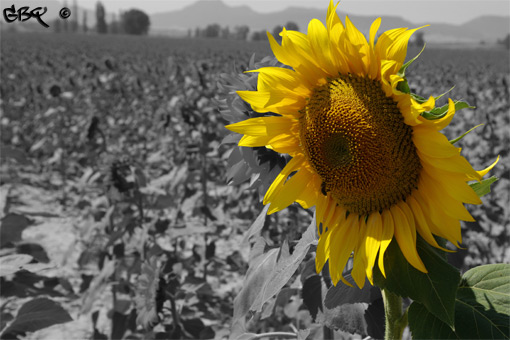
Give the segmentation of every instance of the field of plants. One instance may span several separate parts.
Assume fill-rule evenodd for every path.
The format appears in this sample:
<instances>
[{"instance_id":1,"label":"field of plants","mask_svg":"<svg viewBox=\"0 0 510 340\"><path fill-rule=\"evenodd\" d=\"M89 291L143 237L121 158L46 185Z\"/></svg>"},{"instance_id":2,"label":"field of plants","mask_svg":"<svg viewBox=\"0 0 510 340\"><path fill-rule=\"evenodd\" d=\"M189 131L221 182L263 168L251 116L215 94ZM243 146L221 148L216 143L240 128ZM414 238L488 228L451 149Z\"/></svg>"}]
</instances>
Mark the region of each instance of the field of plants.
<instances>
[{"instance_id":1,"label":"field of plants","mask_svg":"<svg viewBox=\"0 0 510 340\"><path fill-rule=\"evenodd\" d=\"M379 337L381 330L373 327L363 308L360 314L356 303L342 321L329 316L326 311L347 303L338 298L325 307L320 305L321 281L311 295L302 293L304 286L315 285L313 247L304 249L295 241L304 238L313 213L295 205L266 219L258 190L249 187L258 179L253 176L244 182L235 178L228 162L233 145L222 142L228 134L219 108L227 93L228 74L239 74L271 53L266 42L258 42L152 37L3 33L1 41L0 122L1 127L0 248L0 314L2 338L53 339L227 339L248 339L255 334L278 332L283 338L321 339L328 328L335 339ZM490 174L499 178L481 206L468 206L477 222L463 224L464 247L448 259L463 271L484 263L510 263L510 163L508 156L510 141L510 80L509 51L500 48L460 49L428 47L408 71L412 91L426 97L446 92L455 85L450 95L477 107L460 111L444 133L452 140L477 124L483 124L459 142L467 159L479 170L490 164L500 155L502 160ZM265 269L266 277L248 274L261 266L259 254L274 248L273 267ZM270 276L278 277L276 284L258 295ZM419 47L409 49L409 58L419 53ZM376 310L372 318L382 317Z\"/></svg>"}]
</instances>

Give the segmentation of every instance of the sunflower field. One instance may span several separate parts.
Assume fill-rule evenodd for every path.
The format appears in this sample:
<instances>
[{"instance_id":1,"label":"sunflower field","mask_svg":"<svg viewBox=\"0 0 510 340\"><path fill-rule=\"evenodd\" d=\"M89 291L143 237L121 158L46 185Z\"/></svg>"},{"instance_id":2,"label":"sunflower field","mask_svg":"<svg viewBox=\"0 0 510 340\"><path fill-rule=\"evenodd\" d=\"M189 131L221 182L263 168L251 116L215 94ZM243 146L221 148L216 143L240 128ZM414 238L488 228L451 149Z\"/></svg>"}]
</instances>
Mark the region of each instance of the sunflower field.
<instances>
[{"instance_id":1,"label":"sunflower field","mask_svg":"<svg viewBox=\"0 0 510 340\"><path fill-rule=\"evenodd\" d=\"M359 339L384 337L384 311L381 293L369 286L353 294L347 284L333 284L315 271L317 239L313 210L294 204L281 212L269 215L262 201L265 190L289 160L266 149L248 153L227 130L229 110L234 105L246 113L250 107L235 95L234 90L248 90L257 84L257 74L242 72L275 63L268 43L206 39L19 33L3 33L1 43L0 122L1 126L0 255L0 326L2 339L256 339ZM452 91L436 102L436 106L448 105L448 95L465 101L476 108L461 110L443 132L450 140L481 124L456 144L475 169L481 169L501 158L489 175L497 177L480 206L466 205L476 222L462 222L462 247L448 255L448 261L463 273L479 265L510 263L510 163L508 156L510 141L510 78L509 51L501 47L468 48L431 46L407 69L410 91L429 97ZM407 60L419 54L422 46L409 47ZM413 330L405 329L404 337L410 338Z\"/></svg>"}]
</instances>

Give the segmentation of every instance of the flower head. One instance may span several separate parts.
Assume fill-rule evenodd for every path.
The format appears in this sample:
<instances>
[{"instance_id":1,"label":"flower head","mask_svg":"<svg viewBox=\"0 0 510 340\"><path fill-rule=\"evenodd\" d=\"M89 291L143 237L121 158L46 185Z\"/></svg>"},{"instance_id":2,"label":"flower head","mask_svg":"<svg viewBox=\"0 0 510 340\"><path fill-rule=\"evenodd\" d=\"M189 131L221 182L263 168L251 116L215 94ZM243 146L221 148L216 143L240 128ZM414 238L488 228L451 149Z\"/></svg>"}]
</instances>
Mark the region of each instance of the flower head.
<instances>
[{"instance_id":1,"label":"flower head","mask_svg":"<svg viewBox=\"0 0 510 340\"><path fill-rule=\"evenodd\" d=\"M435 97L425 99L410 93L404 73L408 64L404 64L408 42L415 29L398 28L384 32L375 40L381 19L373 21L368 41L346 17L345 26L336 14L336 6L331 2L328 10L326 27L316 18L309 23L308 34L283 29L281 46L268 34L275 57L290 68L264 67L252 72L258 72L257 91L238 91L239 96L260 113L273 112L279 115L253 118L226 126L230 130L244 135L239 142L240 147L265 147L292 157L266 192L263 204L270 204L269 213L280 211L296 201L305 208L316 206L316 219L320 237L315 263L319 272L329 259L330 273L334 283L344 279L342 273L349 258L353 256L352 277L359 287L363 287L366 276L372 283L375 260L384 276L384 254L391 240L395 238L404 256L411 265L423 272L428 272L416 249L417 233L431 245L440 248L433 235L445 238L457 246L461 241L460 220L469 221L473 219L462 203L481 204L480 199L466 182L480 179L496 164L477 172L440 131L449 124L456 110L455 102L450 99L439 115L430 114L435 107Z\"/></svg>"}]
</instances>

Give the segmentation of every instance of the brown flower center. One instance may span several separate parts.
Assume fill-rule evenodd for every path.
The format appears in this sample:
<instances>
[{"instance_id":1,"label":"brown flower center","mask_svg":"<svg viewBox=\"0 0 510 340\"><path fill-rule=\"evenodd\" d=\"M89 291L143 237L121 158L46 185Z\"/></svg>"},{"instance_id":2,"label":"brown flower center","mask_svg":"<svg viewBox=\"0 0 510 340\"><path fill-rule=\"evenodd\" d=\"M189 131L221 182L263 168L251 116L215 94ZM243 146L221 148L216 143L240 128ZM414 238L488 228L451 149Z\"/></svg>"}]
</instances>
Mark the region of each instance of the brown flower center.
<instances>
[{"instance_id":1,"label":"brown flower center","mask_svg":"<svg viewBox=\"0 0 510 340\"><path fill-rule=\"evenodd\" d=\"M384 210L405 199L417 185L420 171L422 167L412 140L412 128L404 123L403 117L396 103L384 93L379 82L366 77L351 75L340 75L339 77L316 89L307 104L300 120L301 128L301 143L304 147L305 153L310 163L322 180L323 193L330 192L334 199L350 211L362 215Z\"/></svg>"}]
</instances>

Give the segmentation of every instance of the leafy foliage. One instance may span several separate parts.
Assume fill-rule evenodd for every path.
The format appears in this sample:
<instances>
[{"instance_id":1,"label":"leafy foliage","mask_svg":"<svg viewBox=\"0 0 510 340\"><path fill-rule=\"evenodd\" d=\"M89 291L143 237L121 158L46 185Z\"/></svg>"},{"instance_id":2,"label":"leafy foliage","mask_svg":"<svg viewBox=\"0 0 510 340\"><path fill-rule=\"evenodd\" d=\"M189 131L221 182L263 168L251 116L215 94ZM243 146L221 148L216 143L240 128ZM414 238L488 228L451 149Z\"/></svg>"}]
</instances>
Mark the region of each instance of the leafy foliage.
<instances>
[{"instance_id":1,"label":"leafy foliage","mask_svg":"<svg viewBox=\"0 0 510 340\"><path fill-rule=\"evenodd\" d=\"M150 19L148 15L144 12L140 10L136 9L131 9L122 14L122 27L124 32L128 34L140 35L148 33L150 26Z\"/></svg>"},{"instance_id":2,"label":"leafy foliage","mask_svg":"<svg viewBox=\"0 0 510 340\"><path fill-rule=\"evenodd\" d=\"M418 237L417 244L418 253L429 272L424 274L409 264L401 252L396 240L392 240L385 255L384 259L386 271L386 279L378 269L374 271L374 281L380 287L388 290L402 297L409 297L415 301L422 303L427 309L431 313L451 327L453 327L454 319L454 313L455 297L460 277L459 271L446 262L445 258L437 253L433 248L420 237Z\"/></svg>"},{"instance_id":3,"label":"leafy foliage","mask_svg":"<svg viewBox=\"0 0 510 340\"><path fill-rule=\"evenodd\" d=\"M476 267L465 273L458 288L455 306L455 319L454 330L433 316L421 303L413 302L409 309L409 325L414 337L422 339L510 339L510 312L508 307L510 303L510 283L508 279L510 272L510 264L495 264Z\"/></svg>"},{"instance_id":4,"label":"leafy foliage","mask_svg":"<svg viewBox=\"0 0 510 340\"><path fill-rule=\"evenodd\" d=\"M0 337L3 339L14 338L19 335L24 335L28 332L32 332L57 324L72 321L71 316L58 303L46 298L38 298L27 302L20 308L14 320L3 332Z\"/></svg>"},{"instance_id":5,"label":"leafy foliage","mask_svg":"<svg viewBox=\"0 0 510 340\"><path fill-rule=\"evenodd\" d=\"M261 57L269 54L267 42L180 40L155 37L105 36L3 34L2 71L1 170L0 210L2 221L0 229L2 274L0 278L0 294L6 301L0 312L3 332L15 325L23 304L44 299L59 302L64 310L87 317L68 323L72 336L97 339L118 338L245 338L277 331L298 338L319 339L332 332L338 338L348 332L381 338L382 300L368 283L362 291L342 285L332 287L327 272L315 274L314 255L316 239L312 213L295 206L267 217L259 199L287 159L262 149L250 154L241 148L231 151L237 140L224 129L225 123L254 114L239 98L225 96L237 89L253 89L257 82L256 73L241 73L256 66ZM445 134L456 137L478 123L486 124L457 142L478 170L505 152L508 139L503 127L508 125L508 75L508 51L452 51L426 48L419 61L408 68L411 92L436 95L452 88L453 75L459 75L451 95L476 105L477 109L461 111ZM461 272L482 263L509 262L508 243L508 164L502 161L493 174L502 179L492 184L492 193L486 195L484 207L469 207L478 222L464 225L464 250L458 252ZM429 317L435 317L424 304L431 290L426 288L409 309L424 308ZM57 326L37 331L35 338L53 338ZM437 261L434 251L425 247L419 251ZM86 319L86 331L74 326ZM242 81L224 75L241 74ZM275 61L266 59L263 65L274 65ZM340 309L346 318L337 318ZM443 301L432 294L432 301ZM54 304L43 304L51 311ZM455 276L444 266L446 274ZM324 324L334 329L325 331ZM388 279L387 286L396 284Z\"/></svg>"}]
</instances>

